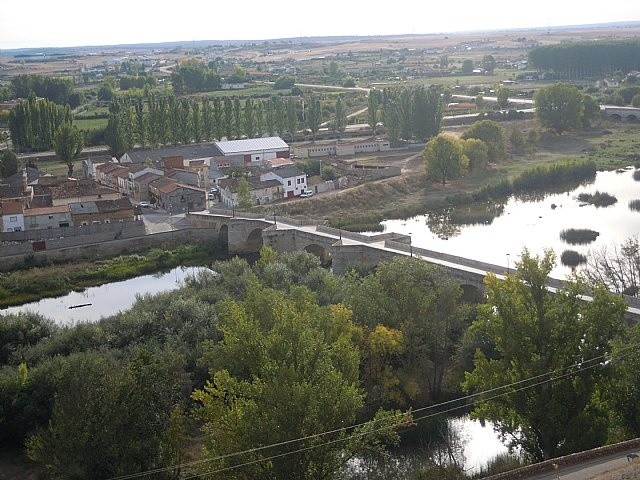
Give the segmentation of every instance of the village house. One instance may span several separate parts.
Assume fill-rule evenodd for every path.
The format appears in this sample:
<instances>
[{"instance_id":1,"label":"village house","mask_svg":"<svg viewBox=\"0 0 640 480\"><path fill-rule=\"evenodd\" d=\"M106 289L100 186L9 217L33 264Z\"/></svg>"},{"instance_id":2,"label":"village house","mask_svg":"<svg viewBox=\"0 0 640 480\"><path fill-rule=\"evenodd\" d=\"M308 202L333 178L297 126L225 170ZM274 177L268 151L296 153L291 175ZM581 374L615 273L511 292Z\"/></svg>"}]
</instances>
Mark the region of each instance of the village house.
<instances>
[{"instance_id":1,"label":"village house","mask_svg":"<svg viewBox=\"0 0 640 480\"><path fill-rule=\"evenodd\" d=\"M303 191L307 189L307 178L306 174L294 166L284 166L264 173L259 176L262 181L272 180L276 180L282 184L282 193L284 198L289 198L300 195Z\"/></svg>"},{"instance_id":2,"label":"village house","mask_svg":"<svg viewBox=\"0 0 640 480\"><path fill-rule=\"evenodd\" d=\"M123 197L118 191L103 185L98 184L92 180L85 179L81 180L70 179L58 185L49 187L51 192L52 200L52 205L65 205L74 202L83 202L105 200L116 200Z\"/></svg>"},{"instance_id":3,"label":"village house","mask_svg":"<svg viewBox=\"0 0 640 480\"><path fill-rule=\"evenodd\" d=\"M73 222L70 209L68 205L61 205L57 206L52 206L37 208L33 208L24 210L25 224L25 230L31 231L36 230L61 228L73 226Z\"/></svg>"},{"instance_id":4,"label":"village house","mask_svg":"<svg viewBox=\"0 0 640 480\"><path fill-rule=\"evenodd\" d=\"M319 142L300 145L295 147L294 154L301 158L306 158L328 156L342 156L355 155L359 153L370 153L388 151L390 150L390 143L388 139L378 138L368 138L370 139L348 141L346 140L340 140L328 142Z\"/></svg>"},{"instance_id":5,"label":"village house","mask_svg":"<svg viewBox=\"0 0 640 480\"><path fill-rule=\"evenodd\" d=\"M116 200L88 201L70 203L69 208L74 226L82 226L94 224L100 224L122 222L135 220L135 215L133 206L128 198L123 197Z\"/></svg>"},{"instance_id":6,"label":"village house","mask_svg":"<svg viewBox=\"0 0 640 480\"><path fill-rule=\"evenodd\" d=\"M193 211L201 211L206 209L206 190L180 184L171 179L164 177L149 183L149 189L151 201L161 208L172 214L187 213Z\"/></svg>"},{"instance_id":7,"label":"village house","mask_svg":"<svg viewBox=\"0 0 640 480\"><path fill-rule=\"evenodd\" d=\"M279 180L267 180L263 181L256 177L248 177L249 191L253 205L263 205L268 204L276 200L283 198L283 187ZM220 181L219 185L220 199L223 204L228 207L236 207L239 205L238 190L239 179L235 178L228 178Z\"/></svg>"},{"instance_id":8,"label":"village house","mask_svg":"<svg viewBox=\"0 0 640 480\"><path fill-rule=\"evenodd\" d=\"M12 232L23 231L25 228L24 212L23 214L24 206L22 200L3 200L0 204L0 211L1 209L0 220L2 223L2 232Z\"/></svg>"},{"instance_id":9,"label":"village house","mask_svg":"<svg viewBox=\"0 0 640 480\"><path fill-rule=\"evenodd\" d=\"M137 177L132 180L133 186L133 192L130 198L137 202L148 201L152 200L149 193L149 184L154 181L164 177L163 176L155 173L146 173L142 175Z\"/></svg>"}]
</instances>

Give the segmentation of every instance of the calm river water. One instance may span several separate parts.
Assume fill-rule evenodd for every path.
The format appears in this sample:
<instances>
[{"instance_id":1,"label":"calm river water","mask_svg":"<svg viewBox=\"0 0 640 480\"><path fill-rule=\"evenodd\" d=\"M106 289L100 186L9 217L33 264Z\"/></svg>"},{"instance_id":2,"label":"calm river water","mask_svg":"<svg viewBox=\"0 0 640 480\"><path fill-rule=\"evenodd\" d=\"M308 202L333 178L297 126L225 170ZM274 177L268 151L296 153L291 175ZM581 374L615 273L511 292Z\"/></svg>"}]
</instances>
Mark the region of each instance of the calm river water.
<instances>
[{"instance_id":1,"label":"calm river water","mask_svg":"<svg viewBox=\"0 0 640 480\"><path fill-rule=\"evenodd\" d=\"M548 195L540 199L526 201L512 197L505 203L501 214L488 223L472 225L449 225L435 214L422 215L403 220L389 220L384 222L386 231L393 231L411 235L414 246L464 257L512 268L525 246L533 254L541 254L545 248L553 248L559 263L550 276L562 279L570 273L571 269L561 265L560 256L564 250L574 250L585 255L592 249L598 250L605 246L610 247L640 233L640 212L629 209L629 201L640 199L640 183L633 178L633 167L620 172L612 171L598 172L595 181L564 193ZM560 240L560 231L569 228L594 230L600 233L596 241L588 245L569 245ZM611 206L598 208L592 205L585 205L576 198L579 193L594 193L598 191L608 193L617 197L617 203Z\"/></svg>"},{"instance_id":2,"label":"calm river water","mask_svg":"<svg viewBox=\"0 0 640 480\"><path fill-rule=\"evenodd\" d=\"M40 314L53 320L60 325L70 325L80 322L94 322L103 317L107 317L128 309L133 305L138 295L153 294L176 289L180 287L184 278L206 267L177 267L166 273L140 276L123 281L110 283L95 287L91 287L81 292L73 292L61 297L43 299L39 301L0 310L0 314L15 313L25 311L29 311ZM90 304L82 307L70 309L71 306Z\"/></svg>"}]
</instances>

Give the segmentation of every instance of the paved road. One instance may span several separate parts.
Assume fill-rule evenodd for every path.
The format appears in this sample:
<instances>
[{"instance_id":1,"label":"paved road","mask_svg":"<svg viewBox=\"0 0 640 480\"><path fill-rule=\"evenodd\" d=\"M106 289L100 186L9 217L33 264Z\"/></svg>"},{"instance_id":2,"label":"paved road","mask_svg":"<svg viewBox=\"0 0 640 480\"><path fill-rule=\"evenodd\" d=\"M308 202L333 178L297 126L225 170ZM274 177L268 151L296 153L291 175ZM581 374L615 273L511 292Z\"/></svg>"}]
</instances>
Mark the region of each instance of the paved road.
<instances>
[{"instance_id":1,"label":"paved road","mask_svg":"<svg viewBox=\"0 0 640 480\"><path fill-rule=\"evenodd\" d=\"M629 453L638 453L637 448L626 451L595 459L591 461L584 462L578 465L561 468L556 471L529 477L525 480L558 480L587 480L608 471L613 470L628 464L626 456Z\"/></svg>"}]
</instances>

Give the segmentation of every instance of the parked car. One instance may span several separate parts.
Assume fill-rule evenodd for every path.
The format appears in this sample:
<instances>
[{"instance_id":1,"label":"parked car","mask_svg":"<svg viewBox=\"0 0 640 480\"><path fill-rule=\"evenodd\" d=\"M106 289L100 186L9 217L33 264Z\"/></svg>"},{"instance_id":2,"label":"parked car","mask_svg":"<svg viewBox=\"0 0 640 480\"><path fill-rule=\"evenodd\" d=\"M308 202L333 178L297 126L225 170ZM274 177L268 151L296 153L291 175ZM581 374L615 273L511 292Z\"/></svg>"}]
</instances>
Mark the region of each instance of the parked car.
<instances>
[{"instance_id":1,"label":"parked car","mask_svg":"<svg viewBox=\"0 0 640 480\"><path fill-rule=\"evenodd\" d=\"M306 189L302 191L300 195L301 198L304 198L313 196L313 191L309 189Z\"/></svg>"},{"instance_id":2,"label":"parked car","mask_svg":"<svg viewBox=\"0 0 640 480\"><path fill-rule=\"evenodd\" d=\"M143 201L139 203L139 206L142 208L148 208L150 207L150 203L146 201Z\"/></svg>"}]
</instances>

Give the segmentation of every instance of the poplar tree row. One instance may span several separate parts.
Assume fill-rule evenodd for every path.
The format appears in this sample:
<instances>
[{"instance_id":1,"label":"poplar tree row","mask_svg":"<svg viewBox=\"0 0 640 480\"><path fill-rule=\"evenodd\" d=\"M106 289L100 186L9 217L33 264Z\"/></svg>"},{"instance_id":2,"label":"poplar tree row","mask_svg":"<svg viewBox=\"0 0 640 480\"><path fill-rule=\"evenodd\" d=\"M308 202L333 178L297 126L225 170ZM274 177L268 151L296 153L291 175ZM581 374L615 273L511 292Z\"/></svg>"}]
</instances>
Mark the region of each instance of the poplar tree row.
<instances>
[{"instance_id":1,"label":"poplar tree row","mask_svg":"<svg viewBox=\"0 0 640 480\"><path fill-rule=\"evenodd\" d=\"M408 140L410 139L427 140L437 135L440 131L443 114L443 102L440 90L434 87L424 87L420 86L415 88L397 89L385 88L381 95L374 91L370 92L369 123L376 124L377 118L370 113L376 110L376 107L372 107L372 103L381 102L381 119L385 126L390 142L395 145L402 139Z\"/></svg>"},{"instance_id":2,"label":"poplar tree row","mask_svg":"<svg viewBox=\"0 0 640 480\"><path fill-rule=\"evenodd\" d=\"M32 92L26 101L22 102L9 112L9 129L14 150L21 151L26 149L37 150L47 150L52 148L55 133L62 124L71 124L72 120L71 110L68 105L62 106L46 99L36 100L36 95Z\"/></svg>"},{"instance_id":3,"label":"poplar tree row","mask_svg":"<svg viewBox=\"0 0 640 480\"><path fill-rule=\"evenodd\" d=\"M608 41L597 41L564 43L539 47L529 52L529 60L532 65L541 70L552 70L562 78L578 78L610 75L616 71L620 70L625 73L640 68L640 40L635 38L630 40Z\"/></svg>"},{"instance_id":4,"label":"poplar tree row","mask_svg":"<svg viewBox=\"0 0 640 480\"><path fill-rule=\"evenodd\" d=\"M238 98L191 99L165 95L151 94L146 101L142 98L118 97L112 101L105 136L106 141L115 156L119 157L135 145L156 148L163 145L174 145L226 139L252 138L266 134L286 136L292 139L301 120L301 105L295 97L283 98L276 96L264 101L249 98L243 101Z\"/></svg>"}]
</instances>

